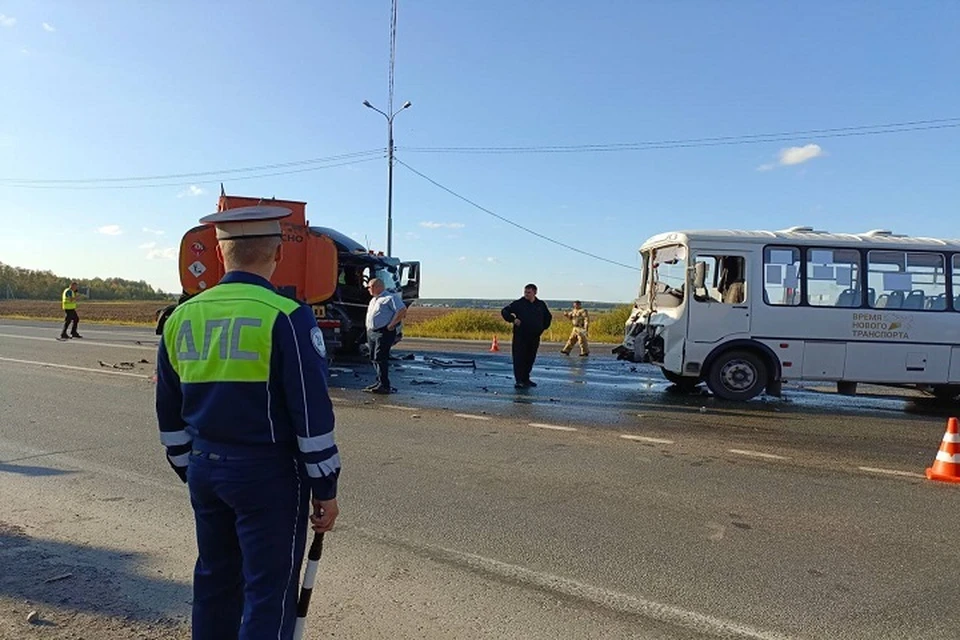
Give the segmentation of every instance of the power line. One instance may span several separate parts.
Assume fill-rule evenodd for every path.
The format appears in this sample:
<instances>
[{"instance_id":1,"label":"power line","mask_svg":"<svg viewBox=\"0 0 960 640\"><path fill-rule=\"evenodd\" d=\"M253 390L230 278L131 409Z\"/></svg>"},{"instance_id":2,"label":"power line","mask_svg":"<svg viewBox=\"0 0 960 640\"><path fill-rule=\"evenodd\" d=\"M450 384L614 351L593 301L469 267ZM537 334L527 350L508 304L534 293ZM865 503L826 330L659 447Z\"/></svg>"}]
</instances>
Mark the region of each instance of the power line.
<instances>
[{"instance_id":1,"label":"power line","mask_svg":"<svg viewBox=\"0 0 960 640\"><path fill-rule=\"evenodd\" d=\"M188 173L125 177L105 177L78 179L34 179L0 178L0 185L22 186L113 183L132 182L147 182L159 180L182 179L210 176L222 176L233 174L316 165L343 160L366 158L374 159L383 157L386 149L380 148L325 157L248 167ZM268 175L285 175L284 173ZM131 185L135 186L150 186L148 185ZM252 177L266 177L264 176L248 176Z\"/></svg>"},{"instance_id":2,"label":"power line","mask_svg":"<svg viewBox=\"0 0 960 640\"><path fill-rule=\"evenodd\" d=\"M41 184L29 183L0 183L0 187L46 190L110 190L164 188L185 186L184 181L176 182L136 184ZM358 164L382 159L385 155L381 152L377 156L324 165L307 167L282 171L249 175L234 176L229 179L236 182L253 179L290 175ZM190 181L191 185L217 184L222 182L222 178L210 180ZM204 172L204 175L212 175L216 172Z\"/></svg>"},{"instance_id":3,"label":"power line","mask_svg":"<svg viewBox=\"0 0 960 640\"><path fill-rule=\"evenodd\" d=\"M499 220L537 237L559 246L583 255L611 264L635 271L641 270L637 267L606 258L580 249L547 236L515 222L488 209L445 186L424 174L399 159L395 158L395 162L403 166L408 170L442 190L487 214Z\"/></svg>"},{"instance_id":4,"label":"power line","mask_svg":"<svg viewBox=\"0 0 960 640\"><path fill-rule=\"evenodd\" d=\"M505 146L471 147L398 147L398 151L425 153L498 154L575 153L637 151L735 145L793 141L801 137L816 136L822 138L832 138L866 136L943 129L960 128L960 117L880 124L740 135L668 140L616 143L568 145Z\"/></svg>"}]
</instances>

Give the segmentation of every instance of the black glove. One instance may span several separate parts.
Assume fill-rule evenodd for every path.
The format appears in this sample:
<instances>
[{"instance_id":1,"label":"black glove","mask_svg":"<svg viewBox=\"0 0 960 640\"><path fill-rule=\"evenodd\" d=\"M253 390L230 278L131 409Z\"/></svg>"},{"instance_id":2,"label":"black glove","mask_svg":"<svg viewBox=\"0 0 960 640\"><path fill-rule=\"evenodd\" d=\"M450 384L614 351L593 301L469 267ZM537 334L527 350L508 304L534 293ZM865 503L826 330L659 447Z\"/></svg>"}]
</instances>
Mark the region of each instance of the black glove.
<instances>
[{"instance_id":1,"label":"black glove","mask_svg":"<svg viewBox=\"0 0 960 640\"><path fill-rule=\"evenodd\" d=\"M187 475L186 468L175 466L168 456L166 459L171 467L184 484L187 482Z\"/></svg>"}]
</instances>

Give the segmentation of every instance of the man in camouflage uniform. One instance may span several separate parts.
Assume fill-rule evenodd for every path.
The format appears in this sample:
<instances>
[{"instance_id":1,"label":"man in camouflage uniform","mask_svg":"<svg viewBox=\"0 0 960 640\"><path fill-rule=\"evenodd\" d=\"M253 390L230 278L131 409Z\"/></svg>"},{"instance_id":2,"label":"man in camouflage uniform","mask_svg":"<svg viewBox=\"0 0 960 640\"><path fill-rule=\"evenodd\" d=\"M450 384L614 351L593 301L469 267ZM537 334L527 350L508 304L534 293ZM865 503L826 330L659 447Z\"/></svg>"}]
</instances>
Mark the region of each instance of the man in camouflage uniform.
<instances>
[{"instance_id":1,"label":"man in camouflage uniform","mask_svg":"<svg viewBox=\"0 0 960 640\"><path fill-rule=\"evenodd\" d=\"M572 321L573 327L571 334L565 346L561 351L564 355L568 355L575 344L579 344L580 352L580 356L584 357L589 355L588 335L589 321L589 314L583 307L580 300L573 302L573 309L563 314Z\"/></svg>"}]
</instances>

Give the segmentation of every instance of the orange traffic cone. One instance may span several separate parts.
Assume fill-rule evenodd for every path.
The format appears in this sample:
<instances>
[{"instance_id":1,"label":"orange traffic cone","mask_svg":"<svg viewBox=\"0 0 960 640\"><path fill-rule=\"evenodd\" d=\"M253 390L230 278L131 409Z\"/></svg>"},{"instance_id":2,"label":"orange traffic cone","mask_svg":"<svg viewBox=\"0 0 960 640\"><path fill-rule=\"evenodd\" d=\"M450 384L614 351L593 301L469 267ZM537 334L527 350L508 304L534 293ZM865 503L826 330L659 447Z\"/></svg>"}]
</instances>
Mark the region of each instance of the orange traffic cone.
<instances>
[{"instance_id":1,"label":"orange traffic cone","mask_svg":"<svg viewBox=\"0 0 960 640\"><path fill-rule=\"evenodd\" d=\"M932 467L926 469L926 475L929 479L950 482L960 482L960 425L957 418L949 418L946 432L943 437L942 442Z\"/></svg>"},{"instance_id":2,"label":"orange traffic cone","mask_svg":"<svg viewBox=\"0 0 960 640\"><path fill-rule=\"evenodd\" d=\"M500 352L499 344L498 339L496 335L494 335L493 338L491 346L489 350L491 352Z\"/></svg>"}]
</instances>

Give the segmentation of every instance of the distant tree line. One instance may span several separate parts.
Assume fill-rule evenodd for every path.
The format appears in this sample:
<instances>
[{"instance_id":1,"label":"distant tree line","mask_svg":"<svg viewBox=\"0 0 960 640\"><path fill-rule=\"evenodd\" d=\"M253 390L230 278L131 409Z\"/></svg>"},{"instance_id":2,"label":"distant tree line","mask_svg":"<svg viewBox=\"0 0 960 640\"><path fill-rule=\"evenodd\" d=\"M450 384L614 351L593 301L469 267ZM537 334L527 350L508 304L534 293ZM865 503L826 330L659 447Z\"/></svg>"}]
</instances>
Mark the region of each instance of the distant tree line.
<instances>
[{"instance_id":1,"label":"distant tree line","mask_svg":"<svg viewBox=\"0 0 960 640\"><path fill-rule=\"evenodd\" d=\"M156 289L144 281L133 281L117 278L73 279L59 276L49 271L41 271L9 266L0 262L0 298L59 300L63 291L74 280L78 283L80 292L86 295L89 289L89 298L93 300L162 300L171 297L160 290Z\"/></svg>"},{"instance_id":2,"label":"distant tree line","mask_svg":"<svg viewBox=\"0 0 960 640\"><path fill-rule=\"evenodd\" d=\"M418 302L418 306L460 309L500 309L515 299L471 299L461 298L457 299L437 298L421 298ZM591 310L600 311L611 310L624 303L598 302L583 300L583 305ZM544 300L550 308L564 309L572 306L573 299L569 300Z\"/></svg>"}]
</instances>

